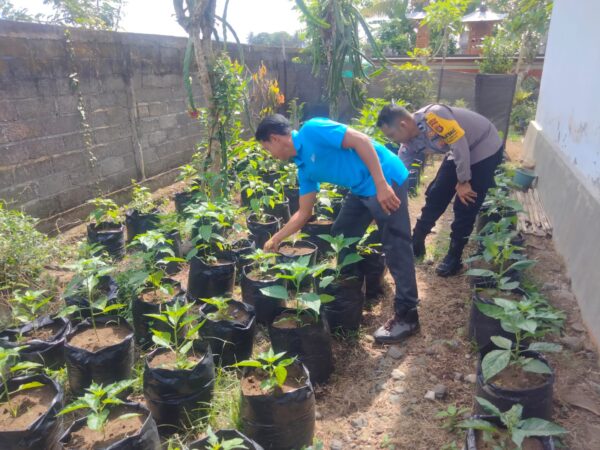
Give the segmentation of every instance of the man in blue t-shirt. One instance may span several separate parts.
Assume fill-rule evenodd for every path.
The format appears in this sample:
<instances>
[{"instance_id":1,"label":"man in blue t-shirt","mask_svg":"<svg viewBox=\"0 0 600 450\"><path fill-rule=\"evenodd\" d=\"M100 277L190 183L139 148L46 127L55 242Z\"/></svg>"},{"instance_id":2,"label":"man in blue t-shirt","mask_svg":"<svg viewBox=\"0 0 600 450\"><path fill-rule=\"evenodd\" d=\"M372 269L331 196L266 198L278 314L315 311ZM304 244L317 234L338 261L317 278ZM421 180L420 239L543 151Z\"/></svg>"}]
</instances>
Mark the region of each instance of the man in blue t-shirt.
<instances>
[{"instance_id":1,"label":"man in blue t-shirt","mask_svg":"<svg viewBox=\"0 0 600 450\"><path fill-rule=\"evenodd\" d=\"M344 125L325 118L315 118L305 122L299 131L293 131L286 117L276 114L264 118L256 130L256 138L273 157L282 160L293 159L298 168L298 179L300 195L299 209L283 227L263 247L268 251L276 251L284 239L299 231L311 218L321 181L345 187L350 191L332 228L332 235L342 234L346 237L362 237L370 223L375 220L378 226L388 267L396 285L394 316L375 332L374 337L380 344L397 342L417 332L419 328L417 308L418 298L411 238L407 191L408 171L400 159L382 145L371 140L368 136Z\"/></svg>"}]
</instances>

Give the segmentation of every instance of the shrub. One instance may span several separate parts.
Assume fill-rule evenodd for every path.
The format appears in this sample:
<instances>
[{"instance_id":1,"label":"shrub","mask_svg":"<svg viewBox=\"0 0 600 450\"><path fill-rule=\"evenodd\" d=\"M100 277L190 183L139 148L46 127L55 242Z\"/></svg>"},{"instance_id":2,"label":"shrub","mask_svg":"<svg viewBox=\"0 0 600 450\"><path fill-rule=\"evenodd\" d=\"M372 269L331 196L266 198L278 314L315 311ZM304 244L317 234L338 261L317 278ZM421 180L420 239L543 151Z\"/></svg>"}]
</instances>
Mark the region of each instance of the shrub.
<instances>
[{"instance_id":1,"label":"shrub","mask_svg":"<svg viewBox=\"0 0 600 450\"><path fill-rule=\"evenodd\" d=\"M416 110L432 102L434 97L434 76L427 66L420 65L420 64L407 63L399 67L393 67L384 84L384 97L388 100L403 100L409 109Z\"/></svg>"},{"instance_id":2,"label":"shrub","mask_svg":"<svg viewBox=\"0 0 600 450\"><path fill-rule=\"evenodd\" d=\"M511 73L513 69L515 53L517 49L514 41L501 35L495 36L488 36L484 38L482 48L482 54L483 60L479 64L479 69L481 73L498 74L504 74Z\"/></svg>"},{"instance_id":3,"label":"shrub","mask_svg":"<svg viewBox=\"0 0 600 450\"><path fill-rule=\"evenodd\" d=\"M58 246L44 234L35 229L38 220L20 211L6 209L5 204L0 201L0 287L13 287L20 284L27 286L40 273L41 269L53 259L59 255Z\"/></svg>"}]
</instances>

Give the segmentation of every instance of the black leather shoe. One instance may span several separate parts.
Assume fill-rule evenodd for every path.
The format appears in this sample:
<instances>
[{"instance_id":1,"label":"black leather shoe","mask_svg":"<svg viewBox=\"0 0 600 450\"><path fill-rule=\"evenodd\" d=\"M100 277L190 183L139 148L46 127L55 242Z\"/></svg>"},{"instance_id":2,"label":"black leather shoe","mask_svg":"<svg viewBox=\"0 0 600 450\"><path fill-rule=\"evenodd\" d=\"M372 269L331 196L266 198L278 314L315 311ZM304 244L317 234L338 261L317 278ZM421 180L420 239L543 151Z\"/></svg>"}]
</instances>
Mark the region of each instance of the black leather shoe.
<instances>
[{"instance_id":1,"label":"black leather shoe","mask_svg":"<svg viewBox=\"0 0 600 450\"><path fill-rule=\"evenodd\" d=\"M374 336L375 341L382 344L388 344L397 343L412 335L416 334L420 330L417 308L413 308L402 314L396 314L392 319L388 320L385 324L375 331Z\"/></svg>"},{"instance_id":2,"label":"black leather shoe","mask_svg":"<svg viewBox=\"0 0 600 450\"><path fill-rule=\"evenodd\" d=\"M455 255L447 254L441 263L437 266L436 271L437 275L441 277L448 277L453 276L459 273L463 267L461 257Z\"/></svg>"},{"instance_id":3,"label":"black leather shoe","mask_svg":"<svg viewBox=\"0 0 600 450\"><path fill-rule=\"evenodd\" d=\"M413 250L414 257L417 259L423 258L426 253L425 240L426 234L423 233L415 229L412 236Z\"/></svg>"}]
</instances>

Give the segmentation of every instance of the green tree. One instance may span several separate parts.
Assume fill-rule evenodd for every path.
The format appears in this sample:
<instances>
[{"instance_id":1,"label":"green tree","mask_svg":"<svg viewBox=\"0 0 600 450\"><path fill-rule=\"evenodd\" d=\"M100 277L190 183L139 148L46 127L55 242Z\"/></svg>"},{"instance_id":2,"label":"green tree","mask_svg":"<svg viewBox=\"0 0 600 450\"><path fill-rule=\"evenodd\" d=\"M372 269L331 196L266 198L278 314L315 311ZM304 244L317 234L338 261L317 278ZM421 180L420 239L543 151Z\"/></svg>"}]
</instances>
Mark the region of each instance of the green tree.
<instances>
[{"instance_id":1,"label":"green tree","mask_svg":"<svg viewBox=\"0 0 600 450\"><path fill-rule=\"evenodd\" d=\"M53 6L54 14L46 18L48 22L61 24L69 26L80 26L86 28L118 31L123 11L123 7L127 0L44 0L44 4Z\"/></svg>"},{"instance_id":2,"label":"green tree","mask_svg":"<svg viewBox=\"0 0 600 450\"><path fill-rule=\"evenodd\" d=\"M514 67L514 57L516 53L516 43L506 33L500 32L493 36L487 36L483 39L482 52L483 59L479 64L480 73L501 74L507 74L512 72Z\"/></svg>"},{"instance_id":3,"label":"green tree","mask_svg":"<svg viewBox=\"0 0 600 450\"><path fill-rule=\"evenodd\" d=\"M438 0L423 7L426 14L423 24L429 25L432 33L442 33L442 41L440 47L434 52L434 56L442 50L442 61L437 94L437 102L440 99L443 80L445 61L448 54L448 49L452 34L458 34L462 26L462 19L470 0Z\"/></svg>"},{"instance_id":4,"label":"green tree","mask_svg":"<svg viewBox=\"0 0 600 450\"><path fill-rule=\"evenodd\" d=\"M302 41L298 32L297 32L292 35L285 31L280 31L271 33L263 32L256 34L251 32L247 37L248 44L255 45L280 47L283 46L287 47L297 48L302 46Z\"/></svg>"},{"instance_id":5,"label":"green tree","mask_svg":"<svg viewBox=\"0 0 600 450\"><path fill-rule=\"evenodd\" d=\"M363 31L372 49L377 56L383 56L364 18L358 9L361 5L360 0L296 0L296 4L301 11L306 24L306 36L313 60L313 71L316 75L320 74L321 70L325 70L326 89L324 95L324 99L329 105L329 116L336 119L339 114L339 104L341 95L345 94L353 106L359 107L364 99L364 85L375 73L368 75L363 63L367 60L373 67L375 64L361 49L361 43L359 29Z\"/></svg>"},{"instance_id":6,"label":"green tree","mask_svg":"<svg viewBox=\"0 0 600 450\"><path fill-rule=\"evenodd\" d=\"M29 22L39 20L39 16L34 16L25 8L16 8L10 0L0 0L0 19L18 21L25 21Z\"/></svg>"}]
</instances>

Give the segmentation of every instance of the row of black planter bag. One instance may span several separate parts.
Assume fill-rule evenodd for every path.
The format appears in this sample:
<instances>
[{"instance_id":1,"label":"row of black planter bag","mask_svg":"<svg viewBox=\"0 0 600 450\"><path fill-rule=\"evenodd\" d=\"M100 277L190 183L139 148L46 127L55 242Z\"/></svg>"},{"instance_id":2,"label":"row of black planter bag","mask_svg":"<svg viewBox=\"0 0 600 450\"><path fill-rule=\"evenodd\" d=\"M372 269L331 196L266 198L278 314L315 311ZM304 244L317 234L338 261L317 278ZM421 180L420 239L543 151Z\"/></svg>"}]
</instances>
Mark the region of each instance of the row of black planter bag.
<instances>
[{"instance_id":1,"label":"row of black planter bag","mask_svg":"<svg viewBox=\"0 0 600 450\"><path fill-rule=\"evenodd\" d=\"M553 436L565 433L564 429L550 422L552 415L554 373L543 353L561 350L559 345L540 341L547 334L560 332L565 317L564 313L554 308L532 287L523 288L523 271L536 263L524 254L524 239L517 230L517 214L523 207L510 196L510 189L504 172L497 175L497 187L490 191L478 219L476 240L478 247L476 254L467 260L470 267L468 272L473 292L468 328L469 336L476 345L480 355L477 371L475 417L462 423L468 430L466 449L473 450L489 445L501 448L532 448L555 449Z\"/></svg>"},{"instance_id":2,"label":"row of black planter bag","mask_svg":"<svg viewBox=\"0 0 600 450\"><path fill-rule=\"evenodd\" d=\"M241 429L267 449L291 449L309 445L313 440L315 404L312 383L326 382L333 369L330 332L351 333L358 330L365 300L363 283L371 297L381 294L385 264L371 234L362 247L363 260L351 256L346 266L338 264L331 268L317 264L318 249L336 246L341 250L349 241L328 236L336 208L328 205L329 219L322 215L307 227L308 240L285 244L275 259L286 267L289 283L276 276L267 261L274 257L254 251L261 233L252 233L249 240L242 240L220 259L212 262L197 256L189 262L188 293L176 281L164 278L133 296L130 309L133 326L123 317L111 315L119 310L119 287L100 257L79 261L75 271L79 274L66 291L65 302L73 320L44 317L19 329L4 331L4 348L14 351L6 360L38 363L53 370L66 364L70 391L79 399L65 409L69 416L87 408L88 417L77 421L63 434L64 395L58 383L42 375L25 378L13 378L3 384L12 404L40 402L39 418L29 422L13 409L20 430L0 432L0 448L84 448L92 441L104 441L109 449L158 449L158 433L169 434L204 413L213 395L215 364L227 367L237 363L247 368L242 382ZM145 359L142 387L147 407L122 401L132 389L130 379L134 362L134 340L143 349L159 344ZM274 350L250 362L256 321L267 326ZM238 269L243 303L229 299ZM196 311L203 326L190 328L192 311ZM101 410L90 408L89 399L100 395ZM116 429L128 431L128 437L121 440ZM257 443L247 440L254 448L261 448ZM296 307L283 307L290 300ZM153 255L154 260L160 257L160 251Z\"/></svg>"}]
</instances>

